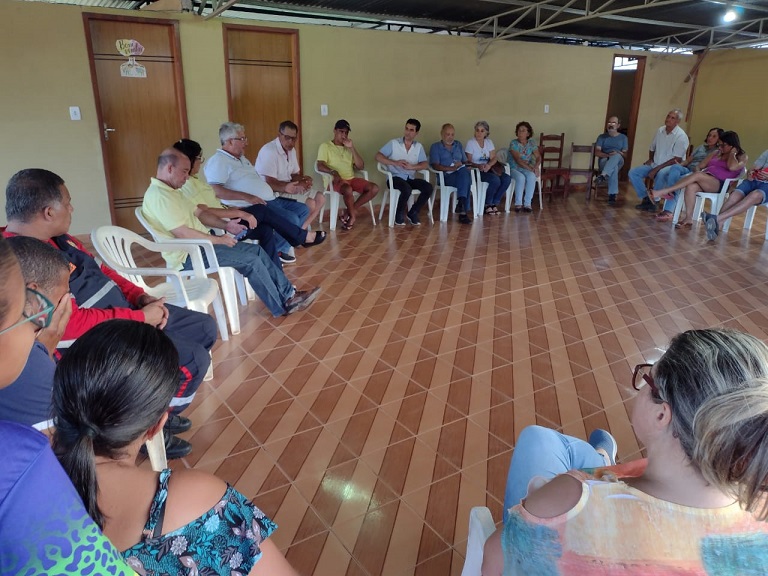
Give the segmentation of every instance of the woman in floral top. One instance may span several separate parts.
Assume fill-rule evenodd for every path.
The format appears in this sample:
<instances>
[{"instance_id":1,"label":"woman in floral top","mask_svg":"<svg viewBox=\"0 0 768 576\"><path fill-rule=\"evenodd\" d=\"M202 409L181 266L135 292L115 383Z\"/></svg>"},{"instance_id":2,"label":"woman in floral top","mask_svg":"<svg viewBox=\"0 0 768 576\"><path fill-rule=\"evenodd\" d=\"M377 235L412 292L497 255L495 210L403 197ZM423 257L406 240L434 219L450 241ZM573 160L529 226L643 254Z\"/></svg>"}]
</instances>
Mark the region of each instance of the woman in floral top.
<instances>
[{"instance_id":1,"label":"woman in floral top","mask_svg":"<svg viewBox=\"0 0 768 576\"><path fill-rule=\"evenodd\" d=\"M537 179L540 172L541 159L537 143L533 137L533 127L527 122L523 121L517 124L515 132L518 137L510 142L509 151L514 162L510 162L511 175L515 183L515 211L532 212L531 204Z\"/></svg>"},{"instance_id":2,"label":"woman in floral top","mask_svg":"<svg viewBox=\"0 0 768 576\"><path fill-rule=\"evenodd\" d=\"M176 387L178 356L172 342L160 331L146 324L123 320L114 320L99 325L78 339L58 365L54 381L53 406L55 421L54 450L81 497L89 514L120 551L129 566L142 576L182 574L236 576L267 574L282 576L296 576L295 572L268 537L277 526L243 495L214 476L194 470L162 471L159 475L146 467L138 468L135 463L141 445L161 431L167 417L167 409Z\"/></svg>"}]
</instances>

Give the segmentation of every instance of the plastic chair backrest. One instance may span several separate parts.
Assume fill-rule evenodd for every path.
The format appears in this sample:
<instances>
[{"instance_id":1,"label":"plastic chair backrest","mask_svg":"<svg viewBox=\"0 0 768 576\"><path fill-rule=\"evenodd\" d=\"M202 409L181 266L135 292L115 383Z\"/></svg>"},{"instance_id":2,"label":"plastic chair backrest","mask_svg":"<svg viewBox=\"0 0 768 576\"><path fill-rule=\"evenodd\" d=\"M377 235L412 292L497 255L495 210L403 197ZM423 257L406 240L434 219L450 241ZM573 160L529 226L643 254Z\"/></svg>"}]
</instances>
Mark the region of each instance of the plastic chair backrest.
<instances>
[{"instance_id":1,"label":"plastic chair backrest","mask_svg":"<svg viewBox=\"0 0 768 576\"><path fill-rule=\"evenodd\" d=\"M136 244L152 251L152 243L146 240L139 235L129 230L115 226L102 226L93 231L92 238L97 251L105 260L107 265L116 268L135 269L140 268L136 263L133 257L131 247ZM149 288L142 276L121 271L119 272L133 283L145 289Z\"/></svg>"}]
</instances>

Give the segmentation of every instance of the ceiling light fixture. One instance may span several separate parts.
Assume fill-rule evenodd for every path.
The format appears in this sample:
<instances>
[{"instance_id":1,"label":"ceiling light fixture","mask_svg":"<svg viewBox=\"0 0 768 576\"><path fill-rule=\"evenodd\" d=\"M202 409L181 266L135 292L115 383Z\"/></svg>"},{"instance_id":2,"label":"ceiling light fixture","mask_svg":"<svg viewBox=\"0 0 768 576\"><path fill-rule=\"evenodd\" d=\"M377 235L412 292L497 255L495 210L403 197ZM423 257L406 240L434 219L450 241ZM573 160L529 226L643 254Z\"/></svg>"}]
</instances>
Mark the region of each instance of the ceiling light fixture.
<instances>
[{"instance_id":1,"label":"ceiling light fixture","mask_svg":"<svg viewBox=\"0 0 768 576\"><path fill-rule=\"evenodd\" d=\"M737 14L735 10L731 8L726 11L726 12L723 16L723 20L725 23L729 23L735 21L737 18Z\"/></svg>"}]
</instances>

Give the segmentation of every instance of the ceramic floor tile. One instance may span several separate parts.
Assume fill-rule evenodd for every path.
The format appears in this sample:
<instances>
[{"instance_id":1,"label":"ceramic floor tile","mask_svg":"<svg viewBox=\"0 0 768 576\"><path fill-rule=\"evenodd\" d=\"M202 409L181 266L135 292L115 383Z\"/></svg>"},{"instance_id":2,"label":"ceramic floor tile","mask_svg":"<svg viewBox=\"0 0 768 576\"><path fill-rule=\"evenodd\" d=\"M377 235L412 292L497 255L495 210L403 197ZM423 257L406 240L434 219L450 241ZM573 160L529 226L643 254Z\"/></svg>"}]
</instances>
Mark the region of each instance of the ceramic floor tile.
<instances>
[{"instance_id":1,"label":"ceramic floor tile","mask_svg":"<svg viewBox=\"0 0 768 576\"><path fill-rule=\"evenodd\" d=\"M728 235L709 244L700 225L687 232L648 221L628 204L608 211L603 197L586 205L581 194L558 198L531 214L479 218L469 227L450 222L394 229L361 219L353 232L332 231L321 249L301 253L300 263L285 270L296 285L319 284L324 290L309 310L274 319L258 300L240 308L241 333L213 346L214 379L203 383L187 413L194 427L181 436L192 443L194 452L171 467L202 469L232 483L280 524L273 539L301 574L360 576L460 575L466 546L467 514L473 505L487 505L497 523L501 517L507 472L517 438L524 427L538 423L585 439L593 428L607 428L618 440L620 461L645 455L629 422L635 395L630 382L635 363L657 361L674 335L690 328L728 325L768 340L768 253L761 234L739 235L742 220L737 219ZM765 214L758 211L756 231L765 226ZM162 264L155 255L143 257L148 265Z\"/></svg>"}]
</instances>

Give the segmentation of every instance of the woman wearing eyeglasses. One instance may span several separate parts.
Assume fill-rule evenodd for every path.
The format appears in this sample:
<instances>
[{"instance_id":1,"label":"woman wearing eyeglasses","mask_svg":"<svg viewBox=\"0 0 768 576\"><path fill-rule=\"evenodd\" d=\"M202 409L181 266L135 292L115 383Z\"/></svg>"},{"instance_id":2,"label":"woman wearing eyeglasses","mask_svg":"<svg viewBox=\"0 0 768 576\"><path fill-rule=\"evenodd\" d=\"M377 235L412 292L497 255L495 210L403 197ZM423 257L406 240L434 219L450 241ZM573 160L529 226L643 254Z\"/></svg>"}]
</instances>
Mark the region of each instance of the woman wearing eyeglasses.
<instances>
[{"instance_id":1,"label":"woman wearing eyeglasses","mask_svg":"<svg viewBox=\"0 0 768 576\"><path fill-rule=\"evenodd\" d=\"M725 180L736 178L742 173L748 160L746 152L741 148L738 133L731 131L726 131L721 136L716 149L699 164L699 171L686 176L667 188L649 191L654 203L662 198L672 197L673 192L684 188L685 216L674 225L676 229L692 227L692 218L696 194L700 192L714 193L720 191Z\"/></svg>"},{"instance_id":2,"label":"woman wearing eyeglasses","mask_svg":"<svg viewBox=\"0 0 768 576\"><path fill-rule=\"evenodd\" d=\"M768 346L750 335L724 329L691 330L674 338L664 356L653 366L645 364L635 368L633 385L638 392L630 418L636 435L646 449L647 458L616 466L577 470L584 458L597 459L586 443L540 428L526 440L524 430L513 453L510 480L516 472L518 449L543 463L529 462L523 472L555 477L511 507L503 526L486 542L482 576L543 574L558 575L642 575L768 574L768 503L766 496L768 473Z\"/></svg>"},{"instance_id":3,"label":"woman wearing eyeglasses","mask_svg":"<svg viewBox=\"0 0 768 576\"><path fill-rule=\"evenodd\" d=\"M3 455L0 470L0 573L5 574L102 574L127 575L134 574L88 516L77 493L57 461L45 436L29 427L0 420L0 449ZM37 332L49 326L55 305L33 290L26 289L19 265L7 241L0 237L0 388L6 387L18 377L24 367Z\"/></svg>"}]
</instances>

